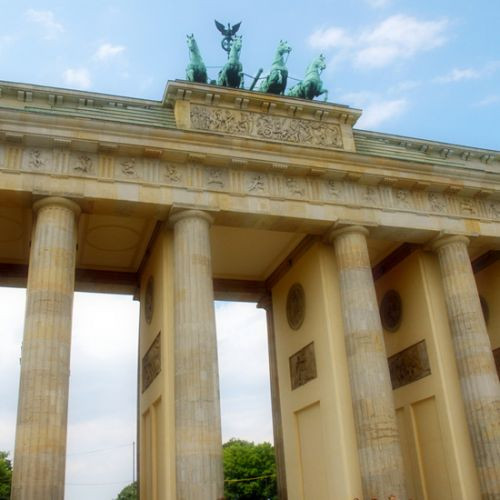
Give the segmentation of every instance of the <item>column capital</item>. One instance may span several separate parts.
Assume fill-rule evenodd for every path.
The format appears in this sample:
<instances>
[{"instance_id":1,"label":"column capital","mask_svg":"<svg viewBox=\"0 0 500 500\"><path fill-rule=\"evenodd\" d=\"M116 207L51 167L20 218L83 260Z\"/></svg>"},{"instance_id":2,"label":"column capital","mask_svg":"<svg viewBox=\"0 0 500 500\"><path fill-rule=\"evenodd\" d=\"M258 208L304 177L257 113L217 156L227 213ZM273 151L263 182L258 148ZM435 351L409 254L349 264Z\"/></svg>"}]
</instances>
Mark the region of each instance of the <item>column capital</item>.
<instances>
[{"instance_id":1,"label":"column capital","mask_svg":"<svg viewBox=\"0 0 500 500\"><path fill-rule=\"evenodd\" d=\"M360 225L350 225L352 226L347 226L340 228L333 228L327 235L326 240L331 243L339 236L344 234L355 233L363 234L366 238L369 234L369 230L365 227Z\"/></svg>"},{"instance_id":2,"label":"column capital","mask_svg":"<svg viewBox=\"0 0 500 500\"><path fill-rule=\"evenodd\" d=\"M214 221L213 217L206 212L199 210L190 209L186 209L178 212L176 212L169 217L168 221L170 225L174 225L181 220L187 218L195 218L202 219L206 221L211 225L212 225Z\"/></svg>"},{"instance_id":3,"label":"column capital","mask_svg":"<svg viewBox=\"0 0 500 500\"><path fill-rule=\"evenodd\" d=\"M435 251L442 247L452 243L460 242L468 246L470 242L469 238L465 236L461 235L446 234L441 236L430 242L429 246L431 250Z\"/></svg>"},{"instance_id":4,"label":"column capital","mask_svg":"<svg viewBox=\"0 0 500 500\"><path fill-rule=\"evenodd\" d=\"M69 199L61 197L47 197L36 201L33 205L33 209L36 213L41 209L48 206L61 206L69 209L73 211L76 216L79 216L81 212L81 209L79 205L73 201Z\"/></svg>"}]
</instances>

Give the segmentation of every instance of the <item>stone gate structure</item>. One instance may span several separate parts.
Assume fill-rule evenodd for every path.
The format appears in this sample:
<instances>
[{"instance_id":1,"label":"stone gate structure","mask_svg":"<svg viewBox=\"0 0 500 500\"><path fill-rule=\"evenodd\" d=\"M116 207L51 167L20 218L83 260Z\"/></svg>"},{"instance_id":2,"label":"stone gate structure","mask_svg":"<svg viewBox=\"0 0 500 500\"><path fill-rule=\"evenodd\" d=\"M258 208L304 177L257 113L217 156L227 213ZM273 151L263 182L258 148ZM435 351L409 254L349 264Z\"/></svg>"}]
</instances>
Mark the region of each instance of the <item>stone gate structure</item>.
<instances>
[{"instance_id":1,"label":"stone gate structure","mask_svg":"<svg viewBox=\"0 0 500 500\"><path fill-rule=\"evenodd\" d=\"M500 433L498 368L500 335L500 152L352 129L362 111L343 106L179 81L169 82L161 102L28 85L0 82L0 285L27 286L27 305L22 357L12 499L62 499L64 485L72 300L74 289L135 294L141 303L138 389L140 492L142 500L219 499L223 494L217 355L213 298L256 301L267 310L273 417L280 499L416 499L496 499L500 497Z\"/></svg>"}]
</instances>

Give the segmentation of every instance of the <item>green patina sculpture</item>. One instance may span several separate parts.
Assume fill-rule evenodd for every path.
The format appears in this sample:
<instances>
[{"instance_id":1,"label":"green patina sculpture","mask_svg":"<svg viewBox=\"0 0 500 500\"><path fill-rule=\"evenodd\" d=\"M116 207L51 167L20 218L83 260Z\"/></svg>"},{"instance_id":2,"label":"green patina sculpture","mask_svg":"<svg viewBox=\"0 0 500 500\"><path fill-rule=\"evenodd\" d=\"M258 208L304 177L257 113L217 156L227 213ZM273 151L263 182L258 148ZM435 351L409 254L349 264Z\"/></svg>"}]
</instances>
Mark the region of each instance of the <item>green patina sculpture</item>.
<instances>
[{"instance_id":1,"label":"green patina sculpture","mask_svg":"<svg viewBox=\"0 0 500 500\"><path fill-rule=\"evenodd\" d=\"M283 95L287 84L288 72L284 58L284 54L289 54L292 50L286 41L281 40L278 45L272 65L269 74L265 77L260 86L259 91L264 92L271 93L279 95Z\"/></svg>"},{"instance_id":2,"label":"green patina sculpture","mask_svg":"<svg viewBox=\"0 0 500 500\"><path fill-rule=\"evenodd\" d=\"M217 83L217 85L235 88L243 88L244 84L243 68L239 59L242 45L242 36L236 36L230 45L230 50L227 63L223 67L219 73Z\"/></svg>"},{"instance_id":3,"label":"green patina sculpture","mask_svg":"<svg viewBox=\"0 0 500 500\"><path fill-rule=\"evenodd\" d=\"M215 24L217 28L221 33L224 37L221 43L222 48L229 54L230 50L231 42L233 41L234 37L239 29L242 22L240 22L232 26L229 22L227 28L221 23L215 20Z\"/></svg>"},{"instance_id":4,"label":"green patina sculpture","mask_svg":"<svg viewBox=\"0 0 500 500\"><path fill-rule=\"evenodd\" d=\"M320 77L321 72L326 68L325 57L321 54L320 56L313 60L307 69L304 79L290 89L287 95L293 97L297 97L311 100L321 95L325 95L324 100L328 100L328 90L323 87L323 83Z\"/></svg>"},{"instance_id":5,"label":"green patina sculpture","mask_svg":"<svg viewBox=\"0 0 500 500\"><path fill-rule=\"evenodd\" d=\"M190 61L186 69L186 79L189 81L201 83L207 83L208 78L207 73L206 67L201 56L198 46L193 34L187 36L187 44L189 49L189 53Z\"/></svg>"}]
</instances>

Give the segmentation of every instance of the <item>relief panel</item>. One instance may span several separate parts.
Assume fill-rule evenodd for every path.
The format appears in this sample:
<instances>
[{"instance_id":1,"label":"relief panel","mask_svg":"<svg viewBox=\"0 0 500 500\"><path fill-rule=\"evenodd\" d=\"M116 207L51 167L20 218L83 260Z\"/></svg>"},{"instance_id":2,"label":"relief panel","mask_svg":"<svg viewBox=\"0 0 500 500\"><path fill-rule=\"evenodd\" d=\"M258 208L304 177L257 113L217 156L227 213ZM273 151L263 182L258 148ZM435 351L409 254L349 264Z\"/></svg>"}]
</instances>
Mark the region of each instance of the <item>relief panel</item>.
<instances>
[{"instance_id":1,"label":"relief panel","mask_svg":"<svg viewBox=\"0 0 500 500\"><path fill-rule=\"evenodd\" d=\"M227 134L245 136L268 140L320 147L342 149L343 145L341 131L338 125L307 120L273 116L259 113L255 113L225 109L216 109L205 106L191 105L191 124L194 129L218 132Z\"/></svg>"}]
</instances>

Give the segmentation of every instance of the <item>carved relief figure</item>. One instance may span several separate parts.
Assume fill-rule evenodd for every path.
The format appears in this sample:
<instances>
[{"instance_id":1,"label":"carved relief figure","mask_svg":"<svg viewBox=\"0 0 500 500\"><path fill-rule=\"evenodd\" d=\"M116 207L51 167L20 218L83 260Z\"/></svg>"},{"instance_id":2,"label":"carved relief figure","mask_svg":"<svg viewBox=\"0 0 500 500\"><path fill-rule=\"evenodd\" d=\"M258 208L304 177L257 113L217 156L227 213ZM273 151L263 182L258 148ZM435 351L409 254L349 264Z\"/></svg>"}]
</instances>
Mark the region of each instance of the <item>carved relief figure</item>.
<instances>
[{"instance_id":1,"label":"carved relief figure","mask_svg":"<svg viewBox=\"0 0 500 500\"><path fill-rule=\"evenodd\" d=\"M327 182L327 186L328 192L331 196L335 197L339 197L340 195L340 189L337 181L333 179L329 179Z\"/></svg>"},{"instance_id":2,"label":"carved relief figure","mask_svg":"<svg viewBox=\"0 0 500 500\"><path fill-rule=\"evenodd\" d=\"M171 182L176 183L180 182L181 178L181 177L176 166L172 165L167 165L166 168L165 175L165 179Z\"/></svg>"},{"instance_id":3,"label":"carved relief figure","mask_svg":"<svg viewBox=\"0 0 500 500\"><path fill-rule=\"evenodd\" d=\"M406 208L410 206L409 199L410 194L408 190L402 189L398 189L395 193L396 201L399 206L404 207Z\"/></svg>"},{"instance_id":4,"label":"carved relief figure","mask_svg":"<svg viewBox=\"0 0 500 500\"><path fill-rule=\"evenodd\" d=\"M33 168L40 168L45 167L45 162L42 157L41 151L37 149L35 149L30 151L30 155L29 166Z\"/></svg>"},{"instance_id":5,"label":"carved relief figure","mask_svg":"<svg viewBox=\"0 0 500 500\"><path fill-rule=\"evenodd\" d=\"M221 187L219 188L223 188L224 186L223 174L222 170L213 168L208 170L208 184L211 185L215 185Z\"/></svg>"},{"instance_id":6,"label":"carved relief figure","mask_svg":"<svg viewBox=\"0 0 500 500\"><path fill-rule=\"evenodd\" d=\"M264 176L260 175L256 175L254 176L253 176L248 187L248 191L251 192L260 192L264 191L265 185L265 180Z\"/></svg>"},{"instance_id":7,"label":"carved relief figure","mask_svg":"<svg viewBox=\"0 0 500 500\"><path fill-rule=\"evenodd\" d=\"M471 199L461 198L460 201L460 210L463 214L467 214L472 215L476 213L476 209Z\"/></svg>"},{"instance_id":8,"label":"carved relief figure","mask_svg":"<svg viewBox=\"0 0 500 500\"><path fill-rule=\"evenodd\" d=\"M92 168L92 159L88 156L84 154L77 156L77 165L73 166L75 171L80 171L86 173L90 172Z\"/></svg>"},{"instance_id":9,"label":"carved relief figure","mask_svg":"<svg viewBox=\"0 0 500 500\"><path fill-rule=\"evenodd\" d=\"M500 218L500 203L496 202L491 202L489 205L489 212L491 217L494 218Z\"/></svg>"},{"instance_id":10,"label":"carved relief figure","mask_svg":"<svg viewBox=\"0 0 500 500\"><path fill-rule=\"evenodd\" d=\"M135 163L136 161L134 157L130 159L125 160L121 163L122 167L122 172L127 175L130 176L135 176L136 174L135 167Z\"/></svg>"},{"instance_id":11,"label":"carved relief figure","mask_svg":"<svg viewBox=\"0 0 500 500\"><path fill-rule=\"evenodd\" d=\"M200 106L191 106L191 119L193 127L197 129L216 131L233 134L241 134L245 135L250 133L251 122L249 113L244 113L236 114L228 110L212 109Z\"/></svg>"},{"instance_id":12,"label":"carved relief figure","mask_svg":"<svg viewBox=\"0 0 500 500\"><path fill-rule=\"evenodd\" d=\"M445 210L446 206L446 202L443 197L443 196L437 193L433 192L429 192L428 195L428 199L432 210L439 212L443 212Z\"/></svg>"},{"instance_id":13,"label":"carved relief figure","mask_svg":"<svg viewBox=\"0 0 500 500\"><path fill-rule=\"evenodd\" d=\"M286 179L287 188L288 188L290 194L295 195L304 196L305 192L304 188L300 187L298 182L297 179L293 178L294 177L290 177Z\"/></svg>"}]
</instances>

